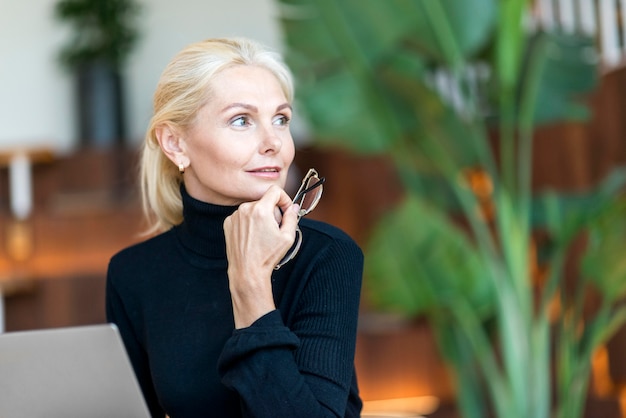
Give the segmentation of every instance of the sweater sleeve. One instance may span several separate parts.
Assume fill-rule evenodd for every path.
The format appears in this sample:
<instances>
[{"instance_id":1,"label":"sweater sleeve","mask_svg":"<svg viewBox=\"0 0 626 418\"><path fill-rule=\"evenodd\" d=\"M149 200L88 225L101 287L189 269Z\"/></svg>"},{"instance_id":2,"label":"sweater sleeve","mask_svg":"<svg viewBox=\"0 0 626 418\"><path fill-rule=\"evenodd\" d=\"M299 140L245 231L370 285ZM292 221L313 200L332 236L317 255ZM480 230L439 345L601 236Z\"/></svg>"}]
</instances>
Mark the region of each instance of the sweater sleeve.
<instances>
[{"instance_id":1,"label":"sweater sleeve","mask_svg":"<svg viewBox=\"0 0 626 418\"><path fill-rule=\"evenodd\" d=\"M234 331L232 336L227 342L218 361L218 370L225 385L239 393L244 417L346 417L348 397L354 377L354 356L363 259L360 249L351 240L337 240L310 260L309 277L292 279L306 279L306 284L295 302L296 312L288 328L284 323L279 311L271 312L258 320L250 327Z\"/></svg>"},{"instance_id":2,"label":"sweater sleeve","mask_svg":"<svg viewBox=\"0 0 626 418\"><path fill-rule=\"evenodd\" d=\"M147 405L152 417L155 418L161 418L165 417L165 413L158 402L152 381L147 358L145 351L141 345L134 329L129 315L132 315L132 309L127 309L119 293L114 284L114 275L110 266L106 283L105 304L107 321L116 325L120 332L122 339Z\"/></svg>"}]
</instances>

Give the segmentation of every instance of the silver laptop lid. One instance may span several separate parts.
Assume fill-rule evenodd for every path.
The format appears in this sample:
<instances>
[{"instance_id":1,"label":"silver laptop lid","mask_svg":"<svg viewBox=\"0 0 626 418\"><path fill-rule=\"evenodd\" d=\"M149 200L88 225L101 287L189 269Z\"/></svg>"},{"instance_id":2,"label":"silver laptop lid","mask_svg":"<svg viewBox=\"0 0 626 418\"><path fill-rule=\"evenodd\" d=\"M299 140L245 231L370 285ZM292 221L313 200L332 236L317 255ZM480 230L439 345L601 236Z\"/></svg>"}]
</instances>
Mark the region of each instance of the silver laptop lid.
<instances>
[{"instance_id":1,"label":"silver laptop lid","mask_svg":"<svg viewBox=\"0 0 626 418\"><path fill-rule=\"evenodd\" d=\"M146 418L150 416L117 329L113 324L51 329L0 334L0 418L109 418L113 417Z\"/></svg>"}]
</instances>

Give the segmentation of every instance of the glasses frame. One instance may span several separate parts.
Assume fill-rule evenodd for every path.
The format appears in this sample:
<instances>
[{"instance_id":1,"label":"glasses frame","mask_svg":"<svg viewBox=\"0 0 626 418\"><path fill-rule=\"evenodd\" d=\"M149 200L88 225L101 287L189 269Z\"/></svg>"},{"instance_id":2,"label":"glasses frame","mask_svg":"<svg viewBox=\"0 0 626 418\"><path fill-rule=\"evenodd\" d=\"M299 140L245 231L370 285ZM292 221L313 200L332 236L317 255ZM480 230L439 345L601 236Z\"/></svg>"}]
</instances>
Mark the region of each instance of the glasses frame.
<instances>
[{"instance_id":1,"label":"glasses frame","mask_svg":"<svg viewBox=\"0 0 626 418\"><path fill-rule=\"evenodd\" d=\"M310 168L304 178L298 190L293 199L293 203L302 204L306 194L318 188L320 189L312 204L307 208L299 208L297 221L298 223L302 217L313 211L319 202L321 198L323 190L323 185L325 181L325 177L320 177L316 169ZM298 225L296 227L296 236L295 243L289 251L273 269L277 270L295 257L301 247L302 241L302 233ZM313 178L319 179L313 184L307 187L308 183Z\"/></svg>"}]
</instances>

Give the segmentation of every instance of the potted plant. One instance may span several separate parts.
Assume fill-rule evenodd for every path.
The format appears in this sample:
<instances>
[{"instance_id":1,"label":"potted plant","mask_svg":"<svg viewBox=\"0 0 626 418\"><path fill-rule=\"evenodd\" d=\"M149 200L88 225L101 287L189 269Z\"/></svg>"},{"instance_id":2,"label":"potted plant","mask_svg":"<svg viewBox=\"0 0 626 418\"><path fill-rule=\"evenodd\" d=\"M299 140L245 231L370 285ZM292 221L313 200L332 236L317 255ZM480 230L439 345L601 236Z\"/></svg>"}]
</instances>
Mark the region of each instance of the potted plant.
<instances>
[{"instance_id":1,"label":"potted plant","mask_svg":"<svg viewBox=\"0 0 626 418\"><path fill-rule=\"evenodd\" d=\"M54 7L55 17L60 21L72 26L71 37L60 51L59 57L62 64L75 77L76 99L79 127L79 140L82 145L105 147L122 144L125 136L124 103L124 85L123 74L124 66L138 39L138 31L136 20L140 9L136 0L59 0Z\"/></svg>"},{"instance_id":2,"label":"potted plant","mask_svg":"<svg viewBox=\"0 0 626 418\"><path fill-rule=\"evenodd\" d=\"M442 354L455 373L459 409L466 418L499 417L570 418L581 417L588 388L591 354L625 322L626 310L618 303L626 291L626 271L621 254L626 242L626 205L621 193L626 176L619 167L593 188L574 196L555 189L537 191L531 188L533 142L539 125L568 120L584 120L589 112L580 98L596 87L598 64L590 58L594 40L582 35L530 30L525 21L531 1L523 0L398 0L378 1L279 0L288 61L297 76L300 108L308 118L318 145L343 146L360 152L383 153L391 157L405 186L406 197L400 206L381 220L366 248L366 286L372 302L380 308L429 319ZM575 285L566 290L564 268L568 252L580 237L586 238ZM593 311L583 309L590 290L599 295ZM551 320L549 313L555 299L561 304L560 314Z\"/></svg>"}]
</instances>

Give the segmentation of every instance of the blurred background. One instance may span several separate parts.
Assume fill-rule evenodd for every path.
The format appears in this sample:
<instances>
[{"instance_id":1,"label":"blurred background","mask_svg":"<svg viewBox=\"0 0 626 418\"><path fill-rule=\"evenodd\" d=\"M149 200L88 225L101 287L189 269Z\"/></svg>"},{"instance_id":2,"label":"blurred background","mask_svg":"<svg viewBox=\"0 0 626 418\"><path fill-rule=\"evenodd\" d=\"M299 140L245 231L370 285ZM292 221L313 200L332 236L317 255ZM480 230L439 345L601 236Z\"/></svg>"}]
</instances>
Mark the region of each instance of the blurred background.
<instances>
[{"instance_id":1,"label":"blurred background","mask_svg":"<svg viewBox=\"0 0 626 418\"><path fill-rule=\"evenodd\" d=\"M0 251L1 332L102 323L104 319L104 283L108 259L118 250L141 239L142 221L136 185L136 158L151 112L151 97L162 69L175 53L191 42L218 36L249 36L286 53L296 70L306 60L301 57L316 49L299 49L297 25L304 9L295 9L299 1L255 0L178 0L96 1L30 0L26 2L0 0ZM597 82L582 95L589 114L572 121L552 120L533 132L532 188L583 193L626 162L624 103L626 80L624 65L626 0L546 0L526 3L526 30L555 30L561 33L581 33L591 39ZM356 358L362 395L372 416L392 413L396 416L459 416L457 374L440 347L441 340L427 314L398 314L398 310L380 308L376 296L381 284L370 286L366 276ZM411 193L406 186L406 174L397 168L397 156L381 147L362 151L338 139L345 131L321 132L305 120L306 103L292 128L297 147L296 167L302 171L314 166L326 179L324 198L312 216L343 228L368 252L377 223ZM625 400L626 366L622 356L626 335L620 323L605 342L594 348L583 417L626 417ZM61 55L75 35L80 43L90 38L95 23L89 16L81 24L72 3L127 13L122 26L101 22L112 34L132 29L112 50L128 52L115 58L113 68L84 68L79 55ZM455 109L454 89L445 94L445 76L442 83L429 82L442 102ZM352 3L375 23L391 16L379 14L368 2ZM414 10L410 1L390 3L401 15ZM474 58L482 55L490 42L484 40L472 53ZM96 97L93 114L85 113L85 100ZM330 47L338 57L347 53L331 41ZM304 37L316 32L302 20ZM411 262L421 260L422 252L408 255ZM611 303L620 305L622 293L617 292ZM59 4L66 3L65 16L59 16ZM565 267L566 275L575 276L569 263ZM493 1L487 10L494 11L499 1ZM425 61L425 68L443 60ZM371 33L388 30L382 24ZM312 53L307 59L323 58ZM111 9L96 6L107 3Z\"/></svg>"},{"instance_id":2,"label":"blurred background","mask_svg":"<svg viewBox=\"0 0 626 418\"><path fill-rule=\"evenodd\" d=\"M0 235L0 282L6 299L6 331L102 320L101 286L108 259L116 250L138 239L143 227L138 211L135 179L137 151L151 114L152 95L161 71L174 54L185 45L208 37L241 35L253 37L276 48L280 48L280 29L276 23L276 5L271 1L245 1L226 6L220 1L182 1L175 5L166 1L74 1L38 0L26 3L0 0L0 119L5 128L0 131ZM93 69L83 64L99 54L107 58L114 53L115 68ZM102 43L89 50L91 44L98 44L101 33L108 34ZM82 288L63 287L68 281Z\"/></svg>"}]
</instances>

